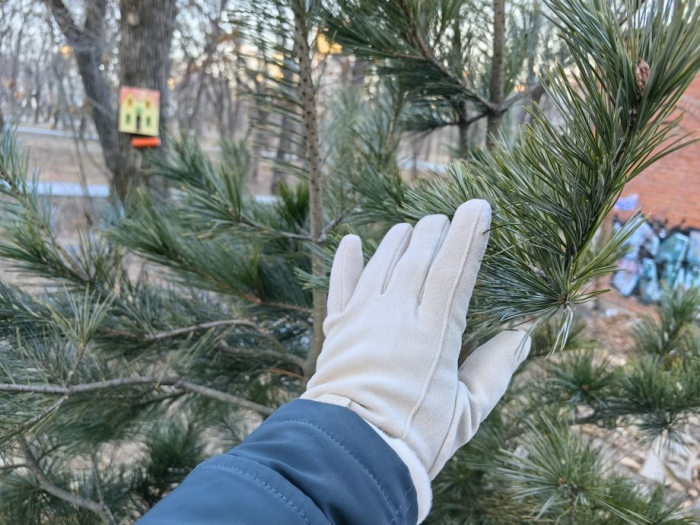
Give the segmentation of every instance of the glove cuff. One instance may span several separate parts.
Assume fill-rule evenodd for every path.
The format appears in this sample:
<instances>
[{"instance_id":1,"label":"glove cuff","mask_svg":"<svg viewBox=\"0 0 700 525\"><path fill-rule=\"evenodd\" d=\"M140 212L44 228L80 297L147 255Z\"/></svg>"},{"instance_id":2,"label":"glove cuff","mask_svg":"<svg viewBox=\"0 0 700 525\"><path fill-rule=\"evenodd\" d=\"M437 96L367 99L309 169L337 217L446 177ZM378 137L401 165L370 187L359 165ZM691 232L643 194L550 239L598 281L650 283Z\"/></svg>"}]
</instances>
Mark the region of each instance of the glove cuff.
<instances>
[{"instance_id":1,"label":"glove cuff","mask_svg":"<svg viewBox=\"0 0 700 525\"><path fill-rule=\"evenodd\" d=\"M428 515L432 506L432 490L429 476L427 471L411 448L403 441L399 439L390 437L374 425L366 421L379 435L397 454L407 467L417 493L418 511L418 524L422 523Z\"/></svg>"}]
</instances>

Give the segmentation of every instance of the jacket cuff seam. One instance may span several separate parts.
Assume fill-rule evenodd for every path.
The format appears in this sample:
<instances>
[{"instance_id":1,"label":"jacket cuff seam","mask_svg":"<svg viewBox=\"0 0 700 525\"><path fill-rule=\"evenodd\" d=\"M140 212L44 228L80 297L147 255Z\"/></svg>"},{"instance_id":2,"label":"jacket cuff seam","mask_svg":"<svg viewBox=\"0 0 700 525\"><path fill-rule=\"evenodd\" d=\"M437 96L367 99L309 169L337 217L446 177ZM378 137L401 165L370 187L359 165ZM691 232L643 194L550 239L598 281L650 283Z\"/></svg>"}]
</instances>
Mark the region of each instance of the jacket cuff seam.
<instances>
[{"instance_id":1,"label":"jacket cuff seam","mask_svg":"<svg viewBox=\"0 0 700 525\"><path fill-rule=\"evenodd\" d=\"M248 478L268 491L288 505L296 512L297 512L307 525L312 525L302 509L283 494L277 490L268 483L260 479L253 474L244 470L234 467L211 462L206 462L196 467L192 473L192 475L205 469L211 469L224 471Z\"/></svg>"},{"instance_id":2,"label":"jacket cuff seam","mask_svg":"<svg viewBox=\"0 0 700 525\"><path fill-rule=\"evenodd\" d=\"M410 505L404 510L406 499L406 495L415 487L410 487L408 491L404 494L404 500L400 506L393 505L386 491L379 480L369 468L337 437L322 427L312 421L301 419L276 419L266 421L263 425L270 425L284 423L291 423L304 425L313 428L320 433L329 439L355 461L370 478L375 485L379 490L390 509L394 517L389 525L398 522L399 515L402 510L405 512L403 518L405 521L405 513L410 509Z\"/></svg>"}]
</instances>

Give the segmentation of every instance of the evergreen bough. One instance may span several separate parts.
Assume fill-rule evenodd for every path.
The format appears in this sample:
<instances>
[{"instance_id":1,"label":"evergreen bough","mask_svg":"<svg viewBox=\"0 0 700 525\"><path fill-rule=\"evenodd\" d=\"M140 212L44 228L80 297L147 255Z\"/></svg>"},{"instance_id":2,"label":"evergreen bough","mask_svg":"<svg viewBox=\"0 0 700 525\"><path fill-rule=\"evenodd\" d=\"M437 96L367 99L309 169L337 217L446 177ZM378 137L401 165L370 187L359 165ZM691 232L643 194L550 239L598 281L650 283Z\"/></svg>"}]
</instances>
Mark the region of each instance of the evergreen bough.
<instances>
[{"instance_id":1,"label":"evergreen bough","mask_svg":"<svg viewBox=\"0 0 700 525\"><path fill-rule=\"evenodd\" d=\"M154 160L153 171L170 185L172 198L165 203L141 191L125 209L106 208L99 227L81 232L79 242L67 245L58 238L51 199L40 196L11 130L3 131L0 141L0 257L16 278L0 285L0 523L130 523L164 496L205 456L232 446L280 404L298 396L313 370L320 302L333 249L344 232L359 231L370 251L390 222L452 211L466 198L484 197L494 205L494 226L472 309L471 340L505 324L531 322L534 351L510 392L473 441L451 461L436 482L432 523L691 523L659 487L644 488L605 462L610 451L589 437L586 428L605 434L624 427L640 444L683 440L688 422L700 411L698 291L668 291L656 317L647 319L636 332L631 361L613 367L595 344L581 342L581 328L572 320L575 306L600 294L595 281L613 271L624 241L638 223L638 217L601 246L594 236L627 181L688 140L671 138L678 121L673 106L700 67L700 9L690 1L604 2L600 0L548 0L544 11L565 44L567 61L544 76L543 84L564 125L556 126L535 106L531 123L513 145L495 145L449 167L450 178L409 185L399 177L397 154L402 131L410 130L421 97L484 105L491 114L508 110L506 97L490 109L472 95L480 90L449 79L441 69L460 63L436 54L427 62L375 53L374 32L357 29L381 19L390 3L274 3L281 16L269 18L260 1L240 15L242 33L257 44L261 60L247 64L265 86L255 95L257 112L271 133L281 111L295 124L286 128L296 157L284 163L300 182L280 185L275 203L260 202L245 189L249 158L245 144L226 143L220 161L213 162L190 140L175 141L166 159ZM319 103L311 39L321 34L369 61L380 79L370 99L351 91L328 103L323 115L304 111ZM450 2L405 1L407 9L389 10L384 28L388 48L428 42L441 17L448 19L443 35L468 22ZM405 60L427 80L418 90L404 74ZM344 10L372 4L383 8L370 11L343 16ZM309 147L309 130L316 129L319 151Z\"/></svg>"}]
</instances>

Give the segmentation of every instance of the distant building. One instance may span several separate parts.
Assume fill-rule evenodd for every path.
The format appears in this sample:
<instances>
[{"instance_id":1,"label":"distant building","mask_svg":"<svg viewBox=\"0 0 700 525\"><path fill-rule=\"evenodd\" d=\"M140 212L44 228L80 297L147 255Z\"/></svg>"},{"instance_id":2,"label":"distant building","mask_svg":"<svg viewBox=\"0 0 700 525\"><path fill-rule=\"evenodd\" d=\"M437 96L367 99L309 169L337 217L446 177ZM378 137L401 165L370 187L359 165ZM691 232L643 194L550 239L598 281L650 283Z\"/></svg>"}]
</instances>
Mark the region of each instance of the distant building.
<instances>
[{"instance_id":1,"label":"distant building","mask_svg":"<svg viewBox=\"0 0 700 525\"><path fill-rule=\"evenodd\" d=\"M628 184L623 193L623 197L637 202L638 207L654 221L666 222L668 228L700 229L700 143L695 143L660 160ZM700 77L699 75L680 99L677 107L685 112L679 132L683 134L693 133L693 138L700 138Z\"/></svg>"},{"instance_id":2,"label":"distant building","mask_svg":"<svg viewBox=\"0 0 700 525\"><path fill-rule=\"evenodd\" d=\"M684 287L700 286L700 143L694 143L658 161L627 185L615 208L614 216L623 223L636 209L641 209L649 218L629 240L630 252L618 263L621 269L612 279L613 286L624 296L634 296L647 303L659 300L663 286ZM678 101L678 108L685 113L679 131L680 135L691 134L690 138L700 138L700 75Z\"/></svg>"}]
</instances>

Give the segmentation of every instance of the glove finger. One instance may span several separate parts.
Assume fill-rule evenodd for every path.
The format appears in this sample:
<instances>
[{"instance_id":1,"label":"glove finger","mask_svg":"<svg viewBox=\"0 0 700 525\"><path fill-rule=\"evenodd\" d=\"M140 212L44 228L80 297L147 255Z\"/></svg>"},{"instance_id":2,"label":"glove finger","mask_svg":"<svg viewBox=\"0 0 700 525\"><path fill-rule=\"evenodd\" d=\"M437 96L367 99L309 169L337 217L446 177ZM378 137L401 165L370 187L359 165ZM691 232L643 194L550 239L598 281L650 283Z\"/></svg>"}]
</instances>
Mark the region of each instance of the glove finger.
<instances>
[{"instance_id":1,"label":"glove finger","mask_svg":"<svg viewBox=\"0 0 700 525\"><path fill-rule=\"evenodd\" d=\"M328 316L335 315L343 312L354 292L363 270L364 264L361 239L355 235L347 235L341 241L337 249L333 262L331 272L328 299Z\"/></svg>"},{"instance_id":2,"label":"glove finger","mask_svg":"<svg viewBox=\"0 0 700 525\"><path fill-rule=\"evenodd\" d=\"M479 425L488 415L505 393L513 375L519 366L529 354L531 343L530 339L526 332L518 330L509 330L500 333L478 348L468 357L459 369L459 379L466 387L467 399L462 422L463 441L457 444L461 446L472 437Z\"/></svg>"},{"instance_id":3,"label":"glove finger","mask_svg":"<svg viewBox=\"0 0 700 525\"><path fill-rule=\"evenodd\" d=\"M414 298L418 302L431 264L449 228L449 219L443 215L430 215L421 219L414 228L408 248L398 262L391 278L389 286L398 288L403 292L407 292L406 297Z\"/></svg>"},{"instance_id":4,"label":"glove finger","mask_svg":"<svg viewBox=\"0 0 700 525\"><path fill-rule=\"evenodd\" d=\"M408 223L402 223L394 226L389 230L380 244L377 250L368 263L358 285L358 293L382 293L388 283L392 273L396 265L408 246L413 228Z\"/></svg>"},{"instance_id":5,"label":"glove finger","mask_svg":"<svg viewBox=\"0 0 700 525\"><path fill-rule=\"evenodd\" d=\"M465 323L466 314L474 287L477 275L488 241L488 230L490 226L491 208L487 201L475 199L463 204L457 209L446 237L428 273L423 294L422 306L431 311L441 311L447 301L454 322Z\"/></svg>"}]
</instances>

